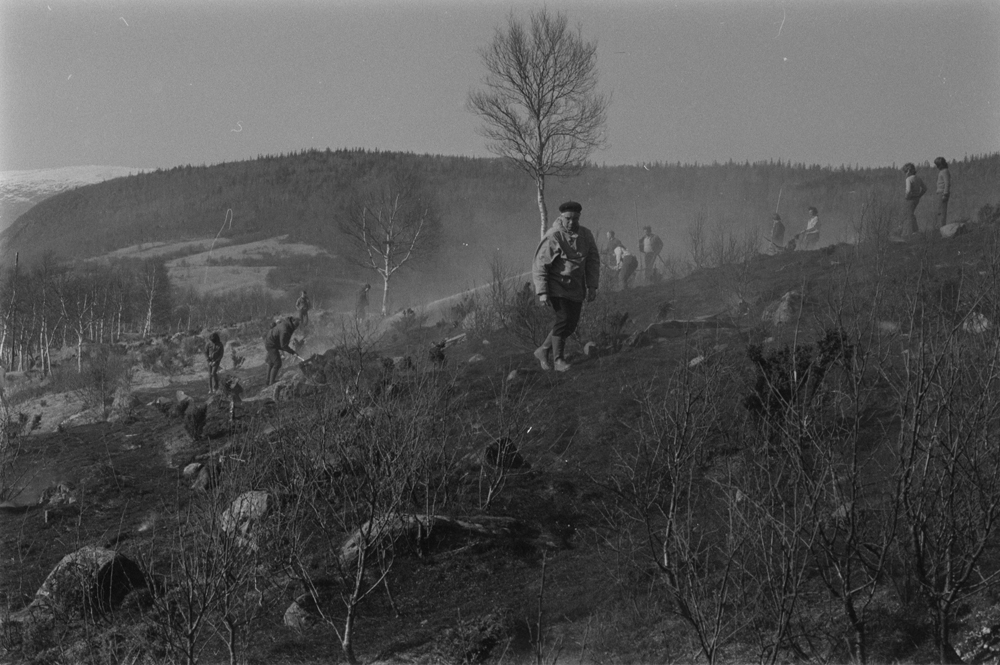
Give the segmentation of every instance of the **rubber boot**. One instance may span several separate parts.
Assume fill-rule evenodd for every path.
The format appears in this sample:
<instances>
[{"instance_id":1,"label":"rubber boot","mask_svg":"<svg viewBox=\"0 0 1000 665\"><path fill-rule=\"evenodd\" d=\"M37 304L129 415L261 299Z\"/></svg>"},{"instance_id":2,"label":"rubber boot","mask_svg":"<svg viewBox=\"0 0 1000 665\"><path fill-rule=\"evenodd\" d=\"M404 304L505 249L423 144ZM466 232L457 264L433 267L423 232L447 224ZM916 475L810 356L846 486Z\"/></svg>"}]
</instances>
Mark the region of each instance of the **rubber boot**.
<instances>
[{"instance_id":1,"label":"rubber boot","mask_svg":"<svg viewBox=\"0 0 1000 665\"><path fill-rule=\"evenodd\" d=\"M560 337L552 336L552 346L554 361L554 369L559 372L563 372L567 371L571 368L570 364L566 362L563 356L564 351L565 339Z\"/></svg>"},{"instance_id":2,"label":"rubber boot","mask_svg":"<svg viewBox=\"0 0 1000 665\"><path fill-rule=\"evenodd\" d=\"M542 370L547 371L552 369L552 365L550 364L548 359L549 353L552 347L552 335L550 334L542 344L542 345L535 350L533 354L539 362Z\"/></svg>"}]
</instances>

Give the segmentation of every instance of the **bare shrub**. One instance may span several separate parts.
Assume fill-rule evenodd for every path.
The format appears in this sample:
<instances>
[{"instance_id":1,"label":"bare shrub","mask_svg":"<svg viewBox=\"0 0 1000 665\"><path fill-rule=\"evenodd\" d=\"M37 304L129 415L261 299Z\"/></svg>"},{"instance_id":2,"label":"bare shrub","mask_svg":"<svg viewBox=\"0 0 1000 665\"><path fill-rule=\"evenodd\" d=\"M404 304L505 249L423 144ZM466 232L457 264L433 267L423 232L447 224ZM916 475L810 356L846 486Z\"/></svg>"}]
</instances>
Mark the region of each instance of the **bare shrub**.
<instances>
[{"instance_id":1,"label":"bare shrub","mask_svg":"<svg viewBox=\"0 0 1000 665\"><path fill-rule=\"evenodd\" d=\"M637 390L635 397L640 416L635 424L622 423L635 434L630 444L619 447L613 469L605 484L615 498L605 506L605 542L624 569L619 579L626 581L636 575L652 574L651 596L667 595L669 602L656 606L658 610L681 618L688 627L708 662L716 662L724 645L732 639L740 623L739 611L734 604L739 596L734 571L741 544L728 536L726 502L718 500L719 491L705 475L705 465L711 455L711 440L722 409L722 385L717 374L684 366L662 385L652 383Z\"/></svg>"},{"instance_id":2,"label":"bare shrub","mask_svg":"<svg viewBox=\"0 0 1000 665\"><path fill-rule=\"evenodd\" d=\"M354 638L361 602L383 588L392 602L388 578L398 550L404 543L419 549L433 523L427 517L436 513L444 499L453 460L449 452L446 422L451 409L448 384L431 374L372 394L346 413L338 401L326 401L315 419L294 425L297 446L285 456L292 468L290 494L294 498L283 512L283 522L290 526L294 572L315 603L323 621L336 632L345 658L355 663ZM336 611L323 590L325 575L332 575L342 603ZM318 551L322 563L318 569L305 564ZM419 531L414 541L406 537L409 524Z\"/></svg>"},{"instance_id":3,"label":"bare shrub","mask_svg":"<svg viewBox=\"0 0 1000 665\"><path fill-rule=\"evenodd\" d=\"M134 374L134 365L130 357L106 346L99 346L91 354L82 377L84 384L78 391L87 408L98 408L104 421L108 418L116 393L121 392L127 394L131 392Z\"/></svg>"},{"instance_id":4,"label":"bare shrub","mask_svg":"<svg viewBox=\"0 0 1000 665\"><path fill-rule=\"evenodd\" d=\"M896 198L887 188L874 186L864 189L860 192L857 216L852 215L851 228L859 245L867 245L875 249L884 249L892 233L899 222L900 211Z\"/></svg>"}]
</instances>

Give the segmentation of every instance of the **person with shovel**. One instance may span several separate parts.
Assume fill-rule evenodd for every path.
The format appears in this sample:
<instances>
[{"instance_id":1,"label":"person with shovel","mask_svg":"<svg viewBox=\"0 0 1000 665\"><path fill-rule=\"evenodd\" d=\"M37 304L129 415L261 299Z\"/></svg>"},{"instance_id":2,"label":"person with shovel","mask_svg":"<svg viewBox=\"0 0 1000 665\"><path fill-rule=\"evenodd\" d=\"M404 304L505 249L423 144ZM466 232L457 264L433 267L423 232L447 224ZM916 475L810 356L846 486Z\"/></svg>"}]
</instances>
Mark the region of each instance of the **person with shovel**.
<instances>
[{"instance_id":1,"label":"person with shovel","mask_svg":"<svg viewBox=\"0 0 1000 665\"><path fill-rule=\"evenodd\" d=\"M271 385L276 382L282 363L281 352L289 353L301 361L302 359L290 346L292 336L299 324L297 317L288 317L282 319L269 330L265 337L266 360L268 368L267 380L266 385Z\"/></svg>"},{"instance_id":2,"label":"person with shovel","mask_svg":"<svg viewBox=\"0 0 1000 665\"><path fill-rule=\"evenodd\" d=\"M220 387L219 373L224 355L224 347L218 332L213 332L210 336L208 340L204 351L208 367L209 375L209 393L215 393Z\"/></svg>"}]
</instances>

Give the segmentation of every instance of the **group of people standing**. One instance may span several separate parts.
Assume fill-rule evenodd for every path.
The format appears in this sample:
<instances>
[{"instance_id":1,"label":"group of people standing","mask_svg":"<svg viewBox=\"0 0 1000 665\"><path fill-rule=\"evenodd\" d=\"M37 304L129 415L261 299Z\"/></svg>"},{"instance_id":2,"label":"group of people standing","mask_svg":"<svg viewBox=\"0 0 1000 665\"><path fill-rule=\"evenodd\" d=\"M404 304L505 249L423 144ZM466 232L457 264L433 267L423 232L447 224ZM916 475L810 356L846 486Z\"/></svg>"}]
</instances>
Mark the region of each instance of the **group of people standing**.
<instances>
[{"instance_id":1,"label":"group of people standing","mask_svg":"<svg viewBox=\"0 0 1000 665\"><path fill-rule=\"evenodd\" d=\"M803 231L785 241L785 227L779 214L775 213L772 218L772 225L769 240L773 251L801 249L807 250L815 248L819 240L820 227L817 208L808 207L809 219ZM904 237L920 232L916 216L916 209L922 198L928 191L926 186L919 176L914 163L906 163L902 168L904 176L904 204L901 223L899 229L899 235ZM938 205L936 212L937 223L939 228L947 225L948 204L951 192L951 176L947 162L943 157L937 157L933 162L938 171L936 194Z\"/></svg>"},{"instance_id":2,"label":"group of people standing","mask_svg":"<svg viewBox=\"0 0 1000 665\"><path fill-rule=\"evenodd\" d=\"M927 191L927 187L917 173L914 163L907 163L903 166L905 189L905 213L901 230L901 235L913 234L919 232L919 228L916 218L916 209L921 199ZM948 203L951 191L951 175L946 160L942 157L937 157L934 161L934 165L938 170L936 193L938 204L936 218L939 229L947 224Z\"/></svg>"},{"instance_id":3,"label":"group of people standing","mask_svg":"<svg viewBox=\"0 0 1000 665\"><path fill-rule=\"evenodd\" d=\"M607 231L607 243L604 249L608 266L619 273L620 284L622 289L628 289L639 267L638 257L629 252L623 243L616 236L615 231ZM655 279L656 262L663 247L663 243L659 236L653 233L651 226L644 226L643 230L644 234L639 238L637 244L638 250L643 259L643 270L644 278L647 284L652 283Z\"/></svg>"}]
</instances>

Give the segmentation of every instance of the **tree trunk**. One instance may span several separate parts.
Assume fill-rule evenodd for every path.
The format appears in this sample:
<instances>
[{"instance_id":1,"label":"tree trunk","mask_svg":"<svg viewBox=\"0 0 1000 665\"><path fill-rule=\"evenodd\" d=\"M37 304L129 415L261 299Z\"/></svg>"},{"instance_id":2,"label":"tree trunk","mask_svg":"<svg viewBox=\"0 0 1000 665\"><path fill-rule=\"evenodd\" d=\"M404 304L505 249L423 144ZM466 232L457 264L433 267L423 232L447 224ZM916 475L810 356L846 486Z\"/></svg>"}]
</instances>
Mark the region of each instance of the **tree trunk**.
<instances>
[{"instance_id":1,"label":"tree trunk","mask_svg":"<svg viewBox=\"0 0 1000 665\"><path fill-rule=\"evenodd\" d=\"M541 224L540 229L540 238L544 238L546 232L548 227L547 214L547 209L544 196L545 186L545 180L543 175L536 176L537 202L540 215Z\"/></svg>"}]
</instances>

